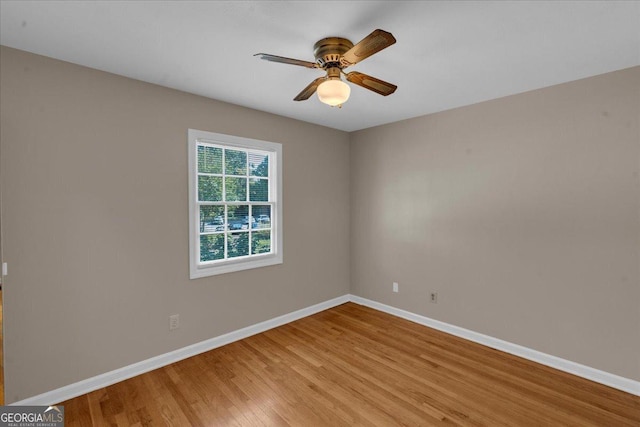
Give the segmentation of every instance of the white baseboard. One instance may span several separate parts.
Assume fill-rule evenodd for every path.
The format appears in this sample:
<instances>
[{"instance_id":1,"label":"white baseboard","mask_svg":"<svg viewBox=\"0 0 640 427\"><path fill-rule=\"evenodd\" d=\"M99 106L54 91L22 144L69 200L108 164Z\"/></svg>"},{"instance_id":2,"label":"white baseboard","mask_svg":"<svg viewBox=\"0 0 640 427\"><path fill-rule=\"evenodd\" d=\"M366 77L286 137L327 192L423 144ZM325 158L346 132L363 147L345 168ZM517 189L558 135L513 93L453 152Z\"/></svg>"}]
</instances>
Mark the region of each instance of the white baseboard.
<instances>
[{"instance_id":1,"label":"white baseboard","mask_svg":"<svg viewBox=\"0 0 640 427\"><path fill-rule=\"evenodd\" d=\"M622 377L492 337L377 302L353 295L348 294L271 319L161 355L35 396L10 404L14 405L52 405L90 392L193 356L225 345L334 307L347 302L352 302L365 306L399 317L499 350L621 390L636 395L640 396L640 382Z\"/></svg>"},{"instance_id":2,"label":"white baseboard","mask_svg":"<svg viewBox=\"0 0 640 427\"><path fill-rule=\"evenodd\" d=\"M640 397L640 382L603 371L554 356L502 340L430 318L357 296L351 295L350 300L355 303L375 309L456 336L514 355L566 372L636 395Z\"/></svg>"},{"instance_id":3,"label":"white baseboard","mask_svg":"<svg viewBox=\"0 0 640 427\"><path fill-rule=\"evenodd\" d=\"M350 295L347 294L318 304L283 315L219 336L139 362L41 394L10 404L13 405L52 405L108 386L127 379L193 356L225 345L274 328L317 313L350 301Z\"/></svg>"}]
</instances>

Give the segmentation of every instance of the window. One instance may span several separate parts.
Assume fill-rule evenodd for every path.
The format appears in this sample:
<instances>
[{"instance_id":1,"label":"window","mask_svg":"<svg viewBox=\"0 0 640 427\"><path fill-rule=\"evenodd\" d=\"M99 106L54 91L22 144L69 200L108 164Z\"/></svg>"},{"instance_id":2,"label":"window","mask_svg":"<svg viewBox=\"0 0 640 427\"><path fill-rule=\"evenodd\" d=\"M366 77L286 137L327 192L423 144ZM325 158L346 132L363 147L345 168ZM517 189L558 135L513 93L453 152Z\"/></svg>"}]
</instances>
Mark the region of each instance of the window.
<instances>
[{"instance_id":1,"label":"window","mask_svg":"<svg viewBox=\"0 0 640 427\"><path fill-rule=\"evenodd\" d=\"M282 263L281 144L189 129L188 136L189 156L190 274L191 279Z\"/></svg>"}]
</instances>

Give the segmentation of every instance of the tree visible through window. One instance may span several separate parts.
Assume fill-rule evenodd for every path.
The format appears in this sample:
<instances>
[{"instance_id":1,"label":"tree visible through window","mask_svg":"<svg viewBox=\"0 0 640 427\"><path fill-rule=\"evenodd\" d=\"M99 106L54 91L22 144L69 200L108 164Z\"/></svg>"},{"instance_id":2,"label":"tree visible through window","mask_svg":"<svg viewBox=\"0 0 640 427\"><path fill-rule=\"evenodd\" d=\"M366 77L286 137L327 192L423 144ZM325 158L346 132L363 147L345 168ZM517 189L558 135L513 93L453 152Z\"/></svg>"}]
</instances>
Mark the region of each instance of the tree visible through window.
<instances>
[{"instance_id":1,"label":"tree visible through window","mask_svg":"<svg viewBox=\"0 0 640 427\"><path fill-rule=\"evenodd\" d=\"M278 176L276 167L278 150L274 151L272 145L279 149L279 144L267 143L261 141L247 140L254 143L241 146L234 136L234 144L225 143L214 139L233 138L228 136L214 134L212 139L197 138L189 142L194 145L195 169L192 173L193 184L191 190L195 199L192 208L196 209L198 221L197 228L197 244L191 256L198 255L195 267L203 274L196 274L196 278L218 272L202 273L206 266L225 265L232 261L249 260L277 254L281 263L281 254L276 243L279 239L275 232L280 231L275 220L278 214L277 194L278 188ZM256 148L256 142L269 145L272 150ZM192 278L194 264L192 258Z\"/></svg>"}]
</instances>

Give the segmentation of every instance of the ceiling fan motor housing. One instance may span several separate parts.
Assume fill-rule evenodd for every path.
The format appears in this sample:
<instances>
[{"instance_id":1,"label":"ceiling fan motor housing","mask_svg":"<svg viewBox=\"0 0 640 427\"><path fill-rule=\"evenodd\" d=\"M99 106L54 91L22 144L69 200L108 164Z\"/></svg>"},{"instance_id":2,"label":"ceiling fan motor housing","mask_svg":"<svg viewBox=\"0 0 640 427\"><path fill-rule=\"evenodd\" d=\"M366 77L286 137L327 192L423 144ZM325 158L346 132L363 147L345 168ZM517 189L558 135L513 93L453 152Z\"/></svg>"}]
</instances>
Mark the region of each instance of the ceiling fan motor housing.
<instances>
[{"instance_id":1,"label":"ceiling fan motor housing","mask_svg":"<svg viewBox=\"0 0 640 427\"><path fill-rule=\"evenodd\" d=\"M314 48L314 56L318 65L324 69L336 67L342 68L341 59L342 55L354 46L350 40L337 37L328 37L330 38L325 38L315 43Z\"/></svg>"}]
</instances>

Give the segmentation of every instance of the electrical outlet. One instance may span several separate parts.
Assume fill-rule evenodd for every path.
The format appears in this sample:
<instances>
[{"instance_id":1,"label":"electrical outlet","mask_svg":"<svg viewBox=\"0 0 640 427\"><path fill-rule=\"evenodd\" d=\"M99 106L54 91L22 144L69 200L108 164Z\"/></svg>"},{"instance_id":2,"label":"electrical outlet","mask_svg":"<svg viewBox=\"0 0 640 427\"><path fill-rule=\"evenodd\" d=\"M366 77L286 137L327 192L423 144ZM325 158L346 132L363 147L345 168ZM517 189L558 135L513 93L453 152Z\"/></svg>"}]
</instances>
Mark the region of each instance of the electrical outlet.
<instances>
[{"instance_id":1,"label":"electrical outlet","mask_svg":"<svg viewBox=\"0 0 640 427\"><path fill-rule=\"evenodd\" d=\"M169 330L171 331L179 328L179 315L177 314L173 315L170 315L169 318Z\"/></svg>"},{"instance_id":2,"label":"electrical outlet","mask_svg":"<svg viewBox=\"0 0 640 427\"><path fill-rule=\"evenodd\" d=\"M397 282L393 282L393 292L398 293L399 291L399 286Z\"/></svg>"},{"instance_id":3,"label":"electrical outlet","mask_svg":"<svg viewBox=\"0 0 640 427\"><path fill-rule=\"evenodd\" d=\"M437 303L438 297L438 296L437 292L431 292L430 295L430 302L433 303Z\"/></svg>"}]
</instances>

